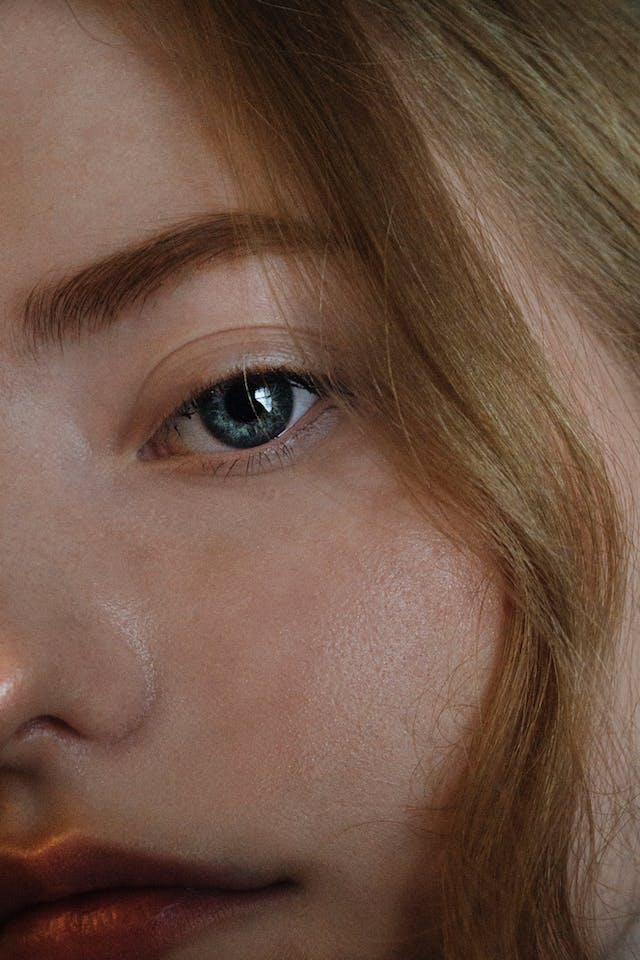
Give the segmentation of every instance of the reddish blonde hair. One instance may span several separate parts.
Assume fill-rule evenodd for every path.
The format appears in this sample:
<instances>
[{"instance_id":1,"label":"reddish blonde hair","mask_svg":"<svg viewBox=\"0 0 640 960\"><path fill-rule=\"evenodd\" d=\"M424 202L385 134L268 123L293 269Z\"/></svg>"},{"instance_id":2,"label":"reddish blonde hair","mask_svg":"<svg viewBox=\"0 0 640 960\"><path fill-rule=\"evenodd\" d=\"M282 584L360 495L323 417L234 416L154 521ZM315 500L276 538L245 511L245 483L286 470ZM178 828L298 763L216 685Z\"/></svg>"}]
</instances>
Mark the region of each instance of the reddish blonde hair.
<instances>
[{"instance_id":1,"label":"reddish blonde hair","mask_svg":"<svg viewBox=\"0 0 640 960\"><path fill-rule=\"evenodd\" d=\"M464 770L449 792L449 827L438 877L438 948L445 960L585 960L597 954L595 940L579 917L590 908L597 829L591 790L594 732L606 703L606 684L624 609L628 547L623 518L599 446L583 419L566 402L487 244L454 197L447 169L518 225L548 278L586 307L581 320L634 379L640 376L640 193L639 100L637 96L640 10L626 0L580 4L539 0L394 0L295 0L285 5L248 0L132 0L105 6L135 29L136 41L187 90L195 115L226 144L248 210L263 206L283 217L310 220L348 282L321 322L339 382L350 385L345 404L378 437L409 493L433 522L462 516L503 573L508 618L499 664L469 735ZM259 243L259 224L247 238ZM288 237L295 250L299 230Z\"/></svg>"}]
</instances>

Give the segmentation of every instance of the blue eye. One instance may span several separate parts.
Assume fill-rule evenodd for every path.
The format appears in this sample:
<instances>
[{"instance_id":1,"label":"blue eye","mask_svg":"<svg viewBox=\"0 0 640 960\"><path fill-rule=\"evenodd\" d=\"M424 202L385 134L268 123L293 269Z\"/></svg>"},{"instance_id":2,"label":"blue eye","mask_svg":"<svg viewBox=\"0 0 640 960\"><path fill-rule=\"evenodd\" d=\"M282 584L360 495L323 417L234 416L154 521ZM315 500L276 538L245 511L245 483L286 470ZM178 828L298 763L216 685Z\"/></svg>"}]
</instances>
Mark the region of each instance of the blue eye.
<instances>
[{"instance_id":1,"label":"blue eye","mask_svg":"<svg viewBox=\"0 0 640 960\"><path fill-rule=\"evenodd\" d=\"M318 389L309 378L291 375L277 371L238 376L203 391L192 401L178 411L178 417L190 419L196 417L211 437L234 449L247 449L267 443L279 436L287 429L295 412L297 420L318 398ZM175 427L184 440L184 429L176 422Z\"/></svg>"},{"instance_id":2,"label":"blue eye","mask_svg":"<svg viewBox=\"0 0 640 960\"><path fill-rule=\"evenodd\" d=\"M329 431L324 413L336 410L326 402L329 395L324 379L287 369L262 369L246 370L197 390L166 418L154 435L139 452L138 457L143 460L167 460L188 471L193 469L194 457L200 472L217 474L221 468L230 465L224 476L230 475L237 466L244 475L261 472L292 461L302 447L307 447ZM306 416L317 408L316 416ZM229 454L238 455L230 459Z\"/></svg>"}]
</instances>

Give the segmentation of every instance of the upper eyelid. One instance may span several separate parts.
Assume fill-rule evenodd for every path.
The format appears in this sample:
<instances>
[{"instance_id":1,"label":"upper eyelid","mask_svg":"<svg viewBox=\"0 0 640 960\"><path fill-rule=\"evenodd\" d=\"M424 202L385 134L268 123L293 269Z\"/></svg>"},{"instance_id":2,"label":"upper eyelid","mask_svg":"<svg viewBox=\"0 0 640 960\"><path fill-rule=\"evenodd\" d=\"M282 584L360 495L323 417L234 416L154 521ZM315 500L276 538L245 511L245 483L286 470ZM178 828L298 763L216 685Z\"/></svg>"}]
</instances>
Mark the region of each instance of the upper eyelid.
<instances>
[{"instance_id":1,"label":"upper eyelid","mask_svg":"<svg viewBox=\"0 0 640 960\"><path fill-rule=\"evenodd\" d=\"M310 390L320 397L325 395L329 392L324 383L325 378L317 374L306 373L281 365L269 366L265 364L254 367L248 367L239 372L232 375L225 375L222 379L218 379L195 389L190 392L186 398L165 417L161 425L178 415L181 410L189 406L195 406L197 399L208 391L217 388L221 388L236 381L241 378L249 378L262 373L281 373L297 385ZM307 383L299 383L305 379Z\"/></svg>"},{"instance_id":2,"label":"upper eyelid","mask_svg":"<svg viewBox=\"0 0 640 960\"><path fill-rule=\"evenodd\" d=\"M304 315L300 326L274 322L210 329L180 340L170 351L165 346L136 377L138 387L131 386L124 396L116 438L109 438L109 446L115 454L126 457L150 440L166 421L186 401L212 385L246 372L279 369L310 377L329 394L337 396L352 396L352 392L344 388L335 368L334 358L321 337L310 328L306 329Z\"/></svg>"}]
</instances>

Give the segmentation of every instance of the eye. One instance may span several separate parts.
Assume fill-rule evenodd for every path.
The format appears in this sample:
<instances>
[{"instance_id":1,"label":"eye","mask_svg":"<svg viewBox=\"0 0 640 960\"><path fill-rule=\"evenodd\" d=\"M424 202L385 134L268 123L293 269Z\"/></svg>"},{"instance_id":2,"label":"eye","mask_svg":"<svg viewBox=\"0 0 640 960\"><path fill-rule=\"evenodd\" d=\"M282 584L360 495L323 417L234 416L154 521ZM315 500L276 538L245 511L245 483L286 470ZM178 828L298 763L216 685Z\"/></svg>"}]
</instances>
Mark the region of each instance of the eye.
<instances>
[{"instance_id":1,"label":"eye","mask_svg":"<svg viewBox=\"0 0 640 960\"><path fill-rule=\"evenodd\" d=\"M239 373L199 390L183 402L164 422L138 454L142 460L199 456L203 467L215 473L229 462L228 454L236 454L232 467L245 463L244 473L255 472L256 456L252 451L259 452L258 462L261 470L275 458L281 460L292 453L292 446L304 422L306 430L311 428L307 414L327 396L327 391L318 378L286 369L261 369ZM273 442L279 439L280 443L274 448ZM202 461L203 456L209 458L206 463Z\"/></svg>"}]
</instances>

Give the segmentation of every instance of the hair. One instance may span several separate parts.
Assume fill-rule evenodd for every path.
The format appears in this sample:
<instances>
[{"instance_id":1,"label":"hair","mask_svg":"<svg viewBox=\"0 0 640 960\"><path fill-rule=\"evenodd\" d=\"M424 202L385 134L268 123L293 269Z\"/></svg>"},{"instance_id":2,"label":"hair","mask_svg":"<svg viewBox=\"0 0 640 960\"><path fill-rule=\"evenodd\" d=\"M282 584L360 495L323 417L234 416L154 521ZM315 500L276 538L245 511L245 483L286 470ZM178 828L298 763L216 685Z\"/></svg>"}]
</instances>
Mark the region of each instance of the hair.
<instances>
[{"instance_id":1,"label":"hair","mask_svg":"<svg viewBox=\"0 0 640 960\"><path fill-rule=\"evenodd\" d=\"M576 306L582 327L638 387L640 375L640 165L638 80L640 9L632 0L554 0L288 0L130 0L103 4L135 30L136 41L187 90L194 112L229 153L248 210L262 204L286 217L311 220L342 283L340 297L323 299L322 326L340 381L350 387L344 403L380 443L409 495L432 522L448 516L451 537L459 520L490 553L503 577L506 615L497 668L467 733L462 774L448 788L446 845L438 869L437 951L446 960L588 960L601 949L590 925L604 826L594 802L594 770L609 749L604 740L626 596L630 546L623 510L595 435L559 384L507 281L478 208L503 219L506 239ZM462 185L473 202L465 207L454 184ZM429 956L425 905L423 957Z\"/></svg>"}]
</instances>

